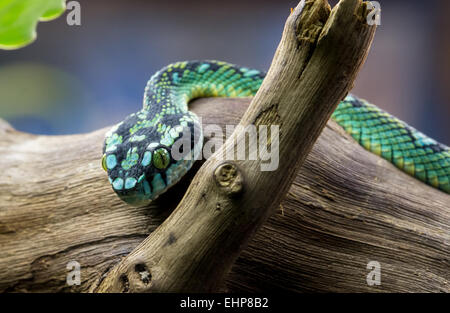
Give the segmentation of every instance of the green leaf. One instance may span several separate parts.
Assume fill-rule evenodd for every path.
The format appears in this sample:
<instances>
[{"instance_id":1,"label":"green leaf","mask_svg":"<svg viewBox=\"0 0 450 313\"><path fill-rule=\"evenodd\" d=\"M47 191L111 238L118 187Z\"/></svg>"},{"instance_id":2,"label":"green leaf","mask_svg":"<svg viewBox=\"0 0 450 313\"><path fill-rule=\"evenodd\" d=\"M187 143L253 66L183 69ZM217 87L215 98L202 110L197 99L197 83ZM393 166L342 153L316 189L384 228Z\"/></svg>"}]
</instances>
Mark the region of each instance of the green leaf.
<instances>
[{"instance_id":1,"label":"green leaf","mask_svg":"<svg viewBox=\"0 0 450 313\"><path fill-rule=\"evenodd\" d=\"M35 40L36 36L36 28L38 21L48 21L59 17L65 10L65 0L0 0L0 49L17 49L29 44Z\"/></svg>"}]
</instances>

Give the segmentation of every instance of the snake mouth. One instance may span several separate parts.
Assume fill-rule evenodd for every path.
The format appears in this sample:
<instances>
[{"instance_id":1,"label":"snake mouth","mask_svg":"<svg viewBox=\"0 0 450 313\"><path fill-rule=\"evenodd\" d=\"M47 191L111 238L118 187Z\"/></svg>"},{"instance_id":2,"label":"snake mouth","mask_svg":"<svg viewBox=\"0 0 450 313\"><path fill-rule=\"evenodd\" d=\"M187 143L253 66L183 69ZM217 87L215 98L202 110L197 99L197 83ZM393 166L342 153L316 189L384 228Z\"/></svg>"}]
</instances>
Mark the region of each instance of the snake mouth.
<instances>
[{"instance_id":1,"label":"snake mouth","mask_svg":"<svg viewBox=\"0 0 450 313\"><path fill-rule=\"evenodd\" d=\"M121 200L132 206L139 206L147 204L151 201L155 200L159 194L155 194L151 192L148 187L149 185L147 181L145 185L141 183L136 185L134 188L127 190L114 190Z\"/></svg>"},{"instance_id":2,"label":"snake mouth","mask_svg":"<svg viewBox=\"0 0 450 313\"><path fill-rule=\"evenodd\" d=\"M155 196L155 197L150 199L150 198L145 197L141 194L126 195L122 195L118 194L119 198L123 201L130 205L135 207L149 204L149 202L154 200L159 196Z\"/></svg>"}]
</instances>

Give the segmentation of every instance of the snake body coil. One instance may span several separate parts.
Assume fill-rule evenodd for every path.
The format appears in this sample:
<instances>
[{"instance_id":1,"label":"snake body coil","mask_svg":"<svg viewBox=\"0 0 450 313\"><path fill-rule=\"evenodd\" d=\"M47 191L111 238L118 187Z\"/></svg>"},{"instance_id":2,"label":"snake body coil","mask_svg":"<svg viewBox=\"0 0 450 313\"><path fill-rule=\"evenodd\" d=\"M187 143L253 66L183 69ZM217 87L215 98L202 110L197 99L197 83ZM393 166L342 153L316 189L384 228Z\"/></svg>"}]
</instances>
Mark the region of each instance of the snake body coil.
<instances>
[{"instance_id":1,"label":"snake body coil","mask_svg":"<svg viewBox=\"0 0 450 313\"><path fill-rule=\"evenodd\" d=\"M103 150L104 154L102 162L114 190L123 200L131 204L145 203L154 199L173 185L190 169L203 144L201 129L197 116L188 110L188 101L200 97L244 97L253 96L259 88L265 75L259 71L216 61L194 61L192 62L180 62L169 65L152 76L145 89L143 107L139 112L131 114L123 121L116 125L107 133ZM338 106L331 117L365 148L389 161L405 172L428 184L450 194L450 152L449 148L437 142L373 105L352 95L348 95ZM180 158L174 159L171 152L186 130L191 134L190 146Z\"/></svg>"}]
</instances>

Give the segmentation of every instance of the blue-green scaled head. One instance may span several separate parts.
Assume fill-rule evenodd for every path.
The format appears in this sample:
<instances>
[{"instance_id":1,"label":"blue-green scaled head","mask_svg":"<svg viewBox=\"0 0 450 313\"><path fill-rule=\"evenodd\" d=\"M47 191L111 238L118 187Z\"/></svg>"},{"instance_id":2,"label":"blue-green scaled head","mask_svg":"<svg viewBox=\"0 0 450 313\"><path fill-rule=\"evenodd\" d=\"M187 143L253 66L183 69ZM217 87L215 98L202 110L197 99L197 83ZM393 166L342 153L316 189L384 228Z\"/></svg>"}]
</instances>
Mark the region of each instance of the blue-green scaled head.
<instances>
[{"instance_id":1,"label":"blue-green scaled head","mask_svg":"<svg viewBox=\"0 0 450 313\"><path fill-rule=\"evenodd\" d=\"M201 150L203 138L200 125L196 116L190 112L156 117L150 112L144 110L130 115L123 121L113 127L106 135L103 150L102 167L107 173L113 189L121 199L130 204L135 205L145 204L155 199L178 181L191 167Z\"/></svg>"}]
</instances>

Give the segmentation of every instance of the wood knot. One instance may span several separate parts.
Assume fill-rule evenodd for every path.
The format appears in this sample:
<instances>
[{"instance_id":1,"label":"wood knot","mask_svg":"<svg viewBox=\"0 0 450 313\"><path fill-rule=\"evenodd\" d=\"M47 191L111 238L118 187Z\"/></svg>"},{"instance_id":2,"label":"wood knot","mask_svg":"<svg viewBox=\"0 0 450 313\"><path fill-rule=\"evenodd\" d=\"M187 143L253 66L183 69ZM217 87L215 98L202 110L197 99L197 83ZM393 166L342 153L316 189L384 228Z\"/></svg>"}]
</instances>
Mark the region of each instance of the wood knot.
<instances>
[{"instance_id":1,"label":"wood knot","mask_svg":"<svg viewBox=\"0 0 450 313\"><path fill-rule=\"evenodd\" d=\"M126 293L129 292L130 285L129 282L128 276L126 274L122 274L119 278L119 279L121 283L121 291L122 293Z\"/></svg>"},{"instance_id":2,"label":"wood knot","mask_svg":"<svg viewBox=\"0 0 450 313\"><path fill-rule=\"evenodd\" d=\"M151 282L152 276L150 271L145 263L139 263L135 265L135 272L139 274L140 278L140 279L143 283L147 285L148 284Z\"/></svg>"},{"instance_id":3,"label":"wood knot","mask_svg":"<svg viewBox=\"0 0 450 313\"><path fill-rule=\"evenodd\" d=\"M214 172L214 178L216 182L220 189L231 195L238 195L243 191L244 179L243 175L239 168L233 163L229 162L225 162L217 167Z\"/></svg>"}]
</instances>

